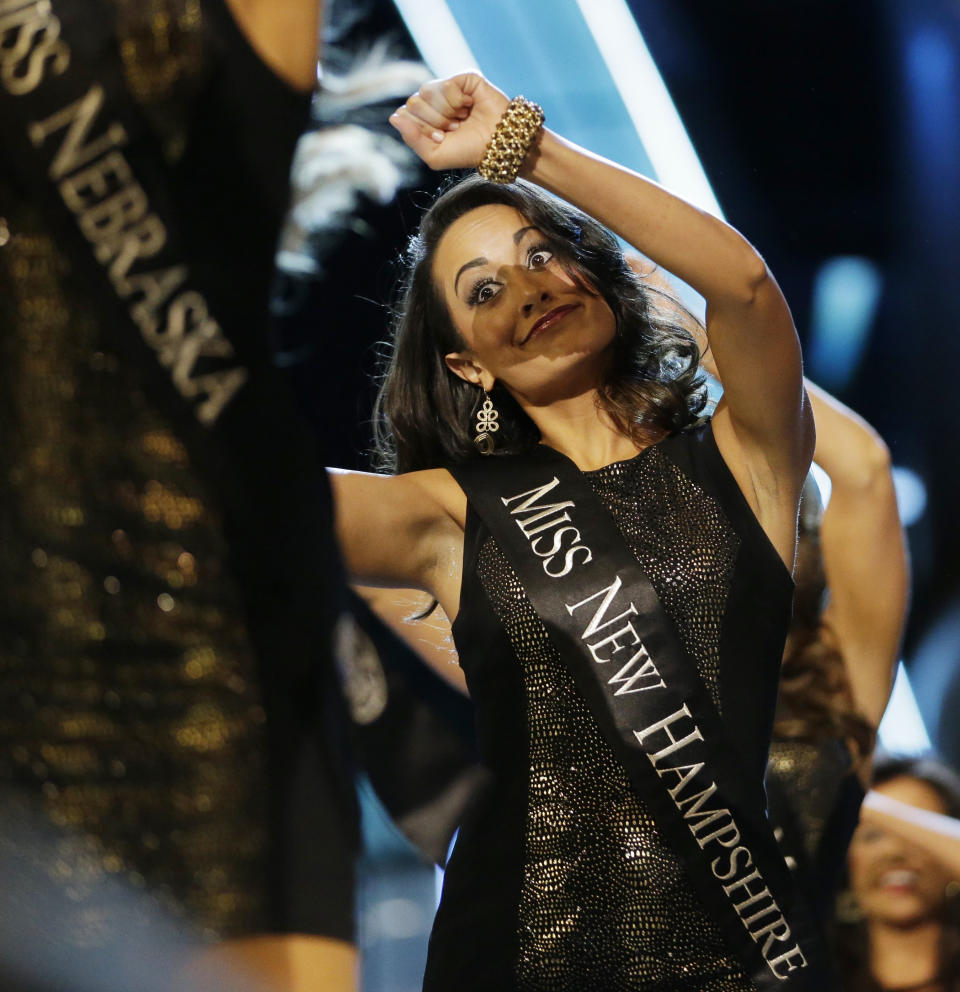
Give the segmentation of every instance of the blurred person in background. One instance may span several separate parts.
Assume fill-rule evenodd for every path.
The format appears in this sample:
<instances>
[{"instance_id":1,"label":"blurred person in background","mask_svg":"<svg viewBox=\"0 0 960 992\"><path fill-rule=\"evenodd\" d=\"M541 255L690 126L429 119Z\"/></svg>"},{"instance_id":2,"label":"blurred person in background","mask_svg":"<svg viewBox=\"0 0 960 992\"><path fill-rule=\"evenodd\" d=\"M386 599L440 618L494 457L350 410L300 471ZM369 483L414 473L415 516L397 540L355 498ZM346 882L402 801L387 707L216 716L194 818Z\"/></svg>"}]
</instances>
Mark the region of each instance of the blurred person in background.
<instances>
[{"instance_id":1,"label":"blurred person in background","mask_svg":"<svg viewBox=\"0 0 960 992\"><path fill-rule=\"evenodd\" d=\"M843 896L836 926L838 959L847 992L956 992L960 987L960 776L936 760L909 758L877 758L871 787L848 856L848 889Z\"/></svg>"},{"instance_id":2,"label":"blurred person in background","mask_svg":"<svg viewBox=\"0 0 960 992\"><path fill-rule=\"evenodd\" d=\"M782 666L776 717L766 779L770 818L778 828L782 846L821 913L829 917L867 782L876 732L887 703L898 658L909 600L909 568L904 532L899 518L888 450L876 432L857 415L815 385L807 381L817 432L814 460L830 477L830 498L824 510L812 476L808 480L801 504L793 615Z\"/></svg>"},{"instance_id":3,"label":"blurred person in background","mask_svg":"<svg viewBox=\"0 0 960 992\"><path fill-rule=\"evenodd\" d=\"M288 204L290 157L306 124L317 74L318 0L55 0L54 4L13 0L0 11L0 430L3 446L0 500L0 784L4 809L0 830L5 882L0 896L1 967L28 987L93 988L117 958L142 962L144 988L253 987L274 990L348 990L354 985L352 897L356 818L352 779L342 753L342 703L332 661L331 634L340 599L339 564L331 537L329 491L314 437L302 424L271 365L268 302L277 237ZM129 971L113 987L131 987Z\"/></svg>"}]
</instances>

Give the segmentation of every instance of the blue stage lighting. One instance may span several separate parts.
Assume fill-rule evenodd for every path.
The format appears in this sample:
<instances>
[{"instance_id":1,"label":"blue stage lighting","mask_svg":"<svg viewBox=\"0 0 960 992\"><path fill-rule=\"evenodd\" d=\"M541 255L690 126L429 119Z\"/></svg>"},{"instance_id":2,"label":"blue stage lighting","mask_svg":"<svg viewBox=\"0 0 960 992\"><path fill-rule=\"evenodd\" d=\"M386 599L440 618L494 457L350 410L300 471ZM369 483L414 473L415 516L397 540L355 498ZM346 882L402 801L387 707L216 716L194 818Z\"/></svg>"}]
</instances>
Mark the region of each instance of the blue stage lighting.
<instances>
[{"instance_id":1,"label":"blue stage lighting","mask_svg":"<svg viewBox=\"0 0 960 992\"><path fill-rule=\"evenodd\" d=\"M879 268L865 257L839 256L825 262L817 274L814 287L810 334L806 356L807 366L812 379L830 389L839 391L848 384L858 366L870 335L882 291L882 279Z\"/></svg>"}]
</instances>

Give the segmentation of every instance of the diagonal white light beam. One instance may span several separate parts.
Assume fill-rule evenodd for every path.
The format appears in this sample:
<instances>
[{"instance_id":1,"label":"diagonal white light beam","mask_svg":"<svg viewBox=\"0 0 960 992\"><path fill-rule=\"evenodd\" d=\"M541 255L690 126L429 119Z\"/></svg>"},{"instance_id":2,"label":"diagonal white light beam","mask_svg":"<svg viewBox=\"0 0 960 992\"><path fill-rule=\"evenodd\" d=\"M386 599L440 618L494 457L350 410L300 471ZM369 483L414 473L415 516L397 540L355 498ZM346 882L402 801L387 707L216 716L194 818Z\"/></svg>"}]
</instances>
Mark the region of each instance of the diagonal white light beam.
<instances>
[{"instance_id":1,"label":"diagonal white light beam","mask_svg":"<svg viewBox=\"0 0 960 992\"><path fill-rule=\"evenodd\" d=\"M879 744L890 753L915 755L925 753L931 750L932 744L921 714L904 665L899 662L892 692L878 730Z\"/></svg>"},{"instance_id":2,"label":"diagonal white light beam","mask_svg":"<svg viewBox=\"0 0 960 992\"><path fill-rule=\"evenodd\" d=\"M479 68L479 64L447 4L444 0L395 0L396 5L424 60L436 77L444 77L468 70Z\"/></svg>"},{"instance_id":3,"label":"diagonal white light beam","mask_svg":"<svg viewBox=\"0 0 960 992\"><path fill-rule=\"evenodd\" d=\"M655 170L658 181L700 208L718 217L723 214L677 111L633 17L624 0L576 0L585 21L606 62L617 89Z\"/></svg>"}]
</instances>

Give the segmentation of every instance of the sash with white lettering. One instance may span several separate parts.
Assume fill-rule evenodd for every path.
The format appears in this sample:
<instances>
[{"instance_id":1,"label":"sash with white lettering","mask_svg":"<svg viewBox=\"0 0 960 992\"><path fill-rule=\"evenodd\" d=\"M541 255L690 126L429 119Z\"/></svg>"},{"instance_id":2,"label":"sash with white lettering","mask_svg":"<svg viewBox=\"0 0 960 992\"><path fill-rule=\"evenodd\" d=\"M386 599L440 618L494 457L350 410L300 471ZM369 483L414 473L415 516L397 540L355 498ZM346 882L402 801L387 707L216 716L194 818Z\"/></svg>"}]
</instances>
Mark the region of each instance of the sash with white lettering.
<instances>
[{"instance_id":1,"label":"sash with white lettering","mask_svg":"<svg viewBox=\"0 0 960 992\"><path fill-rule=\"evenodd\" d=\"M263 694L276 718L270 725L273 806L292 828L303 828L282 811L292 803L298 777L313 775L301 751L317 732L318 663L328 651L338 564L329 529L329 490L314 436L297 414L269 354L266 298L262 314L244 316L231 298L229 277L212 286L210 246L204 258L192 258L163 150L125 84L115 30L116 9L97 0L0 0L0 156L42 209L45 221L67 252L75 279L98 308L95 315L122 359L174 425L220 504L231 545L231 562L243 592L250 632L259 656ZM297 885L297 846L308 855L316 842L308 829L273 845L280 858L273 871L278 885ZM297 928L311 930L316 906L298 916ZM229 322L219 323L214 310L232 310ZM345 809L352 802L349 782L342 782Z\"/></svg>"},{"instance_id":2,"label":"sash with white lettering","mask_svg":"<svg viewBox=\"0 0 960 992\"><path fill-rule=\"evenodd\" d=\"M762 783L744 781L720 717L655 592L608 511L570 460L542 445L530 457L491 457L449 468L469 500L511 562L532 605L614 751L662 831L683 860L700 899L750 978L759 988L826 991L835 987L818 930L800 899L765 815Z\"/></svg>"}]
</instances>

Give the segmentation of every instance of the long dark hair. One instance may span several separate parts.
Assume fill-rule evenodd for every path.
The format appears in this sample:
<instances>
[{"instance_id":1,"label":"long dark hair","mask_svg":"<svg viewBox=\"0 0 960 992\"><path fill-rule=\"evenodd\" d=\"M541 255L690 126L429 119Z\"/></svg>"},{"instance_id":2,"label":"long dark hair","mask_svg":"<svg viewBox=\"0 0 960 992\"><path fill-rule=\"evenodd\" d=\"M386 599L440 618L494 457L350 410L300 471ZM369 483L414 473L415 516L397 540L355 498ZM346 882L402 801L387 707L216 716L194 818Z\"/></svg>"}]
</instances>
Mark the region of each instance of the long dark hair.
<instances>
[{"instance_id":1,"label":"long dark hair","mask_svg":"<svg viewBox=\"0 0 960 992\"><path fill-rule=\"evenodd\" d=\"M457 218L478 207L495 204L513 207L543 233L556 257L582 285L594 288L613 310L617 329L608 374L598 389L598 402L619 429L641 447L694 423L707 398L699 368L699 349L686 321L678 318L677 304L660 308L656 302L658 292L647 289L628 265L615 237L591 217L524 181L499 186L474 175L448 188L423 216L418 233L411 238L405 257L406 270L393 323L393 336L385 354L383 375L374 413L375 449L380 468L395 473L440 466L481 456L473 440L476 413L485 396L479 388L464 381L449 370L443 356L464 348L432 273L435 250L443 234ZM492 398L501 418L495 446L498 454L518 453L539 442L538 430L503 386L494 387Z\"/></svg>"},{"instance_id":2,"label":"long dark hair","mask_svg":"<svg viewBox=\"0 0 960 992\"><path fill-rule=\"evenodd\" d=\"M942 801L946 815L960 820L960 776L940 761L930 757L880 756L874 762L872 779L875 786L902 777L912 778L924 783L934 790ZM844 989L850 992L884 992L870 972L867 924L863 919L852 918L848 920L838 919L834 928L834 941L838 966ZM960 898L955 894L946 898L941 918L942 928L939 959L939 976L944 988L953 991L960 990Z\"/></svg>"}]
</instances>

